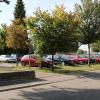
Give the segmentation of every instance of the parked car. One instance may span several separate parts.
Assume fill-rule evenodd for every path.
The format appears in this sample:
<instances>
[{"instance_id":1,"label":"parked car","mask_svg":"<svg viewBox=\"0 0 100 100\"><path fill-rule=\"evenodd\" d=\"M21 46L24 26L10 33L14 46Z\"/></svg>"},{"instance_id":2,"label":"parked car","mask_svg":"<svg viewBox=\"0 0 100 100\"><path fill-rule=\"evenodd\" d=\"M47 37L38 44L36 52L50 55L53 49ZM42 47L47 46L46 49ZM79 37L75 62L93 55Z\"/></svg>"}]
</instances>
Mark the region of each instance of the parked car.
<instances>
[{"instance_id":1,"label":"parked car","mask_svg":"<svg viewBox=\"0 0 100 100\"><path fill-rule=\"evenodd\" d=\"M75 60L67 55L62 55L62 59L64 60L61 61L65 64L63 65L75 65Z\"/></svg>"},{"instance_id":2,"label":"parked car","mask_svg":"<svg viewBox=\"0 0 100 100\"><path fill-rule=\"evenodd\" d=\"M85 56L75 55L69 55L75 60L76 64L87 64L88 62L88 58L83 57Z\"/></svg>"},{"instance_id":3,"label":"parked car","mask_svg":"<svg viewBox=\"0 0 100 100\"><path fill-rule=\"evenodd\" d=\"M54 64L56 65L62 63L62 59L63 60L61 56L62 55L56 55L55 53L53 60ZM52 55L48 55L45 59L47 61L51 63L52 63Z\"/></svg>"},{"instance_id":4,"label":"parked car","mask_svg":"<svg viewBox=\"0 0 100 100\"><path fill-rule=\"evenodd\" d=\"M12 57L18 61L20 62L22 57L23 56L19 54L18 53L16 57L16 54L11 54L11 58Z\"/></svg>"},{"instance_id":5,"label":"parked car","mask_svg":"<svg viewBox=\"0 0 100 100\"><path fill-rule=\"evenodd\" d=\"M75 64L73 59L71 58L69 58L69 56L62 54L55 54L54 57L53 61L54 59L54 63L55 65L59 64L64 63L64 65L74 65ZM52 56L50 55L48 55L46 59L47 60L51 62L52 62Z\"/></svg>"},{"instance_id":6,"label":"parked car","mask_svg":"<svg viewBox=\"0 0 100 100\"><path fill-rule=\"evenodd\" d=\"M0 61L3 62L15 62L17 60L10 55L1 55L0 57Z\"/></svg>"},{"instance_id":7,"label":"parked car","mask_svg":"<svg viewBox=\"0 0 100 100\"><path fill-rule=\"evenodd\" d=\"M100 58L94 55L90 55L90 63L96 64L94 63L100 63ZM84 58L87 59L87 64L88 62L88 55L84 55L82 56L82 55L80 56Z\"/></svg>"},{"instance_id":8,"label":"parked car","mask_svg":"<svg viewBox=\"0 0 100 100\"><path fill-rule=\"evenodd\" d=\"M0 60L1 62L5 62L9 59L9 55L0 55Z\"/></svg>"},{"instance_id":9,"label":"parked car","mask_svg":"<svg viewBox=\"0 0 100 100\"><path fill-rule=\"evenodd\" d=\"M91 64L92 63L97 63L95 64L100 63L100 58L95 56L92 56L90 59Z\"/></svg>"},{"instance_id":10,"label":"parked car","mask_svg":"<svg viewBox=\"0 0 100 100\"><path fill-rule=\"evenodd\" d=\"M15 63L16 62L16 58L12 56L11 55L7 61L8 63L12 62Z\"/></svg>"},{"instance_id":11,"label":"parked car","mask_svg":"<svg viewBox=\"0 0 100 100\"><path fill-rule=\"evenodd\" d=\"M23 66L29 65L29 62L31 66L36 67L40 64L39 63L37 57L33 55L25 55L21 58L21 62ZM42 64L41 62L42 67L50 67L50 63L47 61L43 59Z\"/></svg>"}]
</instances>

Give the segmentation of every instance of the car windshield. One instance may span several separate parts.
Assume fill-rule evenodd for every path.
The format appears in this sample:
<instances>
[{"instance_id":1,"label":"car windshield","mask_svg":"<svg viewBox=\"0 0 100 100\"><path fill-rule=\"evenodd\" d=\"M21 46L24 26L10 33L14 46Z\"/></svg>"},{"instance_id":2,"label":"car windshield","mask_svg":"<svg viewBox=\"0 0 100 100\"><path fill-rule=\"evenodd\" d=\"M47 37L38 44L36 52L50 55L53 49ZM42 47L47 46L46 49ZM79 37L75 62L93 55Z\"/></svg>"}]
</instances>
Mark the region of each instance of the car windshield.
<instances>
[{"instance_id":1,"label":"car windshield","mask_svg":"<svg viewBox=\"0 0 100 100\"><path fill-rule=\"evenodd\" d=\"M64 59L66 59L71 58L67 55L62 55L63 60Z\"/></svg>"},{"instance_id":2,"label":"car windshield","mask_svg":"<svg viewBox=\"0 0 100 100\"><path fill-rule=\"evenodd\" d=\"M24 58L29 57L29 55L25 55L22 57L26 57Z\"/></svg>"},{"instance_id":3,"label":"car windshield","mask_svg":"<svg viewBox=\"0 0 100 100\"><path fill-rule=\"evenodd\" d=\"M54 55L54 60L57 60L61 58L62 57L58 55ZM52 55L48 55L47 58L48 59L52 60L50 59L52 59Z\"/></svg>"},{"instance_id":4,"label":"car windshield","mask_svg":"<svg viewBox=\"0 0 100 100\"><path fill-rule=\"evenodd\" d=\"M79 58L87 58L81 55L79 55Z\"/></svg>"},{"instance_id":5,"label":"car windshield","mask_svg":"<svg viewBox=\"0 0 100 100\"><path fill-rule=\"evenodd\" d=\"M37 58L33 55L24 55L23 57L27 58L31 57L32 58Z\"/></svg>"},{"instance_id":6,"label":"car windshield","mask_svg":"<svg viewBox=\"0 0 100 100\"><path fill-rule=\"evenodd\" d=\"M78 58L78 56L76 55L69 55L69 58Z\"/></svg>"}]
</instances>

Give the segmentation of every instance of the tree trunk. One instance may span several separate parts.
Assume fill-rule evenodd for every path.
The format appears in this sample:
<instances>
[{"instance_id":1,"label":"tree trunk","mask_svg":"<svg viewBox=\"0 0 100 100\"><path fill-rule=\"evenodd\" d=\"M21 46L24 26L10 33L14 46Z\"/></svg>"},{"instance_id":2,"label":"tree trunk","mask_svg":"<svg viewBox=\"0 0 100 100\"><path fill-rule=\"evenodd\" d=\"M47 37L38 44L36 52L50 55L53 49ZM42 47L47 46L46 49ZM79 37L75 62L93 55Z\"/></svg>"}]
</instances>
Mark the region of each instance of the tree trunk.
<instances>
[{"instance_id":1,"label":"tree trunk","mask_svg":"<svg viewBox=\"0 0 100 100\"><path fill-rule=\"evenodd\" d=\"M29 46L29 69L31 66L30 58L32 57L30 57L31 55L30 56L31 51Z\"/></svg>"},{"instance_id":2,"label":"tree trunk","mask_svg":"<svg viewBox=\"0 0 100 100\"><path fill-rule=\"evenodd\" d=\"M17 61L18 56L17 51L17 47L16 49L16 66L18 66L18 59Z\"/></svg>"},{"instance_id":3,"label":"tree trunk","mask_svg":"<svg viewBox=\"0 0 100 100\"><path fill-rule=\"evenodd\" d=\"M52 53L52 62L51 69L54 70L54 55Z\"/></svg>"},{"instance_id":4,"label":"tree trunk","mask_svg":"<svg viewBox=\"0 0 100 100\"><path fill-rule=\"evenodd\" d=\"M88 67L90 67L90 44L88 44Z\"/></svg>"}]
</instances>

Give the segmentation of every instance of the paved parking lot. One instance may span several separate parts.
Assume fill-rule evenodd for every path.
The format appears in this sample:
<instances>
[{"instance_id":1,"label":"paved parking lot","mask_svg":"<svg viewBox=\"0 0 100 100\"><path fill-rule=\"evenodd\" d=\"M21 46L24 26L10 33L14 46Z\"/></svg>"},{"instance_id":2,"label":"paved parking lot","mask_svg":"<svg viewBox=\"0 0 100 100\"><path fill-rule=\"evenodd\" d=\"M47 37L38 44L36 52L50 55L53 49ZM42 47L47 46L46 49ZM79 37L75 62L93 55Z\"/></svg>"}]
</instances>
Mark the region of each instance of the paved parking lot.
<instances>
[{"instance_id":1,"label":"paved parking lot","mask_svg":"<svg viewBox=\"0 0 100 100\"><path fill-rule=\"evenodd\" d=\"M0 67L11 67L16 66L16 63L6 63L0 62Z\"/></svg>"},{"instance_id":2,"label":"paved parking lot","mask_svg":"<svg viewBox=\"0 0 100 100\"><path fill-rule=\"evenodd\" d=\"M100 100L100 72L98 71L99 72L83 73L79 74L75 75L76 74L69 75L51 74L47 75L49 74L44 75L44 73L41 73L37 74L37 77L44 81L41 82L45 82L48 81L49 83L50 84L45 84L34 86L30 86L32 87L27 88L12 90L8 91L0 92L0 100Z\"/></svg>"}]
</instances>

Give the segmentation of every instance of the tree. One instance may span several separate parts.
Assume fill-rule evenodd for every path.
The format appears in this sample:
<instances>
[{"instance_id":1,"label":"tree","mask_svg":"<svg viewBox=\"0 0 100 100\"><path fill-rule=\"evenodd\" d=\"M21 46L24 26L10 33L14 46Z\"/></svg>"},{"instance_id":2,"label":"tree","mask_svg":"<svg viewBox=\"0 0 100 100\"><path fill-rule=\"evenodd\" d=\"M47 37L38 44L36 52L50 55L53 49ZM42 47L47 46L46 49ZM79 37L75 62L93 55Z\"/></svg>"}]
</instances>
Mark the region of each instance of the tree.
<instances>
[{"instance_id":1,"label":"tree","mask_svg":"<svg viewBox=\"0 0 100 100\"><path fill-rule=\"evenodd\" d=\"M18 49L25 50L27 49L29 45L28 42L28 37L26 25L24 21L25 15L25 11L24 4L22 0L17 0L17 3L15 7L14 14L14 20L13 20L11 25L8 27L7 28L7 36L6 41L7 47L12 48L16 50L16 55L17 57ZM18 65L17 60L16 61L16 65Z\"/></svg>"},{"instance_id":2,"label":"tree","mask_svg":"<svg viewBox=\"0 0 100 100\"><path fill-rule=\"evenodd\" d=\"M0 0L0 2L5 2L3 3L9 4L11 2L7 0ZM0 11L1 13L1 9Z\"/></svg>"},{"instance_id":3,"label":"tree","mask_svg":"<svg viewBox=\"0 0 100 100\"><path fill-rule=\"evenodd\" d=\"M3 3L9 4L11 2L7 0L0 0L0 2L5 2Z\"/></svg>"},{"instance_id":4,"label":"tree","mask_svg":"<svg viewBox=\"0 0 100 100\"><path fill-rule=\"evenodd\" d=\"M96 42L92 44L92 47L95 52L100 52L100 40L96 41Z\"/></svg>"},{"instance_id":5,"label":"tree","mask_svg":"<svg viewBox=\"0 0 100 100\"><path fill-rule=\"evenodd\" d=\"M5 41L6 39L6 24L1 24L0 33L0 47L1 53L6 47Z\"/></svg>"},{"instance_id":6,"label":"tree","mask_svg":"<svg viewBox=\"0 0 100 100\"><path fill-rule=\"evenodd\" d=\"M17 28L15 24L11 24L8 28L7 26L7 36L6 43L9 48L19 49L20 48L26 48L28 44L28 38L26 32L27 34L26 29L23 25L18 25Z\"/></svg>"},{"instance_id":7,"label":"tree","mask_svg":"<svg viewBox=\"0 0 100 100\"><path fill-rule=\"evenodd\" d=\"M79 29L81 34L82 34L82 38L81 42L84 44L88 44L88 48L89 52L88 55L89 53L88 57L89 61L88 59L88 64L90 67L90 44L94 42L95 42L95 41L100 39L100 19L99 21L100 15L100 4L99 0L81 0L81 5L77 4L75 6L75 11L79 16L80 14L80 23L81 21Z\"/></svg>"},{"instance_id":8,"label":"tree","mask_svg":"<svg viewBox=\"0 0 100 100\"><path fill-rule=\"evenodd\" d=\"M14 14L15 19L18 19L23 20L25 17L25 13L26 13L23 1L21 0L17 0L17 3L15 7Z\"/></svg>"},{"instance_id":9,"label":"tree","mask_svg":"<svg viewBox=\"0 0 100 100\"><path fill-rule=\"evenodd\" d=\"M14 20L12 21L12 25L9 25L11 26L7 29L8 31L8 37L9 35L8 40L9 42L7 43L8 47L17 48L15 49L20 48L25 48L25 45L27 48L26 44L28 40L27 31L24 20L26 11L25 10L24 4L22 0L17 0L17 1L14 12ZM9 38L13 38L12 39L9 41Z\"/></svg>"},{"instance_id":10,"label":"tree","mask_svg":"<svg viewBox=\"0 0 100 100\"><path fill-rule=\"evenodd\" d=\"M7 26L6 24L1 24L0 31L0 54L6 54L7 52L7 54L11 52L14 53L12 51L14 50L10 49L6 46L6 42L7 32L6 30Z\"/></svg>"},{"instance_id":11,"label":"tree","mask_svg":"<svg viewBox=\"0 0 100 100\"><path fill-rule=\"evenodd\" d=\"M0 50L1 52L4 48L4 41L1 37L0 35Z\"/></svg>"},{"instance_id":12,"label":"tree","mask_svg":"<svg viewBox=\"0 0 100 100\"><path fill-rule=\"evenodd\" d=\"M74 49L75 50L77 49L78 39L78 35L79 37L77 30L77 28L79 24L78 16L75 15L77 14L71 13L67 13L64 8L63 6L56 6L54 10L53 9L52 14L47 11L43 11L43 13L39 8L35 13L35 17L30 17L32 18L27 19L27 24L29 29L32 31L33 35L34 45L36 49L39 54L52 54L52 58L53 60L53 55L58 52L62 53L63 52L67 52L65 53L69 52L69 51Z\"/></svg>"}]
</instances>

